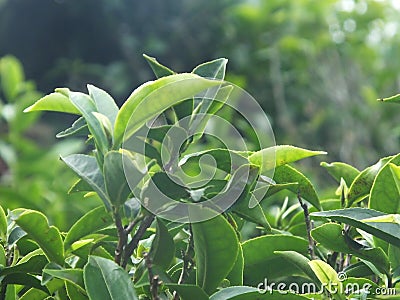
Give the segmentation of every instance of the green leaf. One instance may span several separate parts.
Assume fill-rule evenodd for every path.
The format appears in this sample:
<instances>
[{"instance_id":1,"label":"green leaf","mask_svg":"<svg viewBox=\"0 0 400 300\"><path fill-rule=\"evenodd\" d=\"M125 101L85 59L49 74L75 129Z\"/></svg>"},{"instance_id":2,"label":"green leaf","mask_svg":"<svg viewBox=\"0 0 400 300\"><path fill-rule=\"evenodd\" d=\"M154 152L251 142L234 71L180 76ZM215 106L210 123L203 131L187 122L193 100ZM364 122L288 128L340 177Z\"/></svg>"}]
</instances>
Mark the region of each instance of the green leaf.
<instances>
[{"instance_id":1,"label":"green leaf","mask_svg":"<svg viewBox=\"0 0 400 300\"><path fill-rule=\"evenodd\" d=\"M288 189L294 193L299 193L302 198L303 198L319 210L321 210L321 207L318 196L312 183L300 172L294 168L288 165L284 165L276 168L274 175L274 180L278 183L282 184L287 183L292 183L296 182L299 184L295 186L288 186Z\"/></svg>"},{"instance_id":2,"label":"green leaf","mask_svg":"<svg viewBox=\"0 0 400 300\"><path fill-rule=\"evenodd\" d=\"M225 288L212 295L209 300L255 300L253 299L262 300L295 300L310 299L300 295L293 294L288 291L276 290L267 291L267 289L263 290L261 286L259 290L259 288L244 286L234 286Z\"/></svg>"},{"instance_id":3,"label":"green leaf","mask_svg":"<svg viewBox=\"0 0 400 300\"><path fill-rule=\"evenodd\" d=\"M192 299L201 300L209 300L209 296L205 293L203 289L196 285L184 284L179 284L169 283L164 285L168 287L168 288L172 290L177 292L179 295L181 300L194 300Z\"/></svg>"},{"instance_id":4,"label":"green leaf","mask_svg":"<svg viewBox=\"0 0 400 300\"><path fill-rule=\"evenodd\" d=\"M25 81L24 75L23 68L21 64L18 59L13 56L8 55L0 59L0 76L1 88L6 98L9 102L13 101L20 91L21 85Z\"/></svg>"},{"instance_id":5,"label":"green leaf","mask_svg":"<svg viewBox=\"0 0 400 300\"><path fill-rule=\"evenodd\" d=\"M115 123L116 118L119 111L119 109L114 100L108 93L101 89L89 84L87 87L89 92L90 97L93 99L96 105L97 111L107 117L111 124L112 129L113 128Z\"/></svg>"},{"instance_id":6,"label":"green leaf","mask_svg":"<svg viewBox=\"0 0 400 300\"><path fill-rule=\"evenodd\" d=\"M7 258L5 250L3 245L1 243L0 245L0 269L5 266L7 265Z\"/></svg>"},{"instance_id":7,"label":"green leaf","mask_svg":"<svg viewBox=\"0 0 400 300\"><path fill-rule=\"evenodd\" d=\"M88 127L86 121L83 117L80 117L68 128L60 132L55 136L58 138L62 138L75 135L82 134L88 135L89 134Z\"/></svg>"},{"instance_id":8,"label":"green leaf","mask_svg":"<svg viewBox=\"0 0 400 300\"><path fill-rule=\"evenodd\" d=\"M16 289L15 285L7 285L6 290L5 300L16 300L17 298L16 293ZM47 297L47 293L41 292L43 291L35 290L40 292ZM22 299L22 296L21 298L18 299ZM34 300L36 300L35 298Z\"/></svg>"},{"instance_id":9,"label":"green leaf","mask_svg":"<svg viewBox=\"0 0 400 300\"><path fill-rule=\"evenodd\" d=\"M343 178L347 184L347 185L351 185L355 178L359 175L360 171L348 164L341 162L333 162L331 163L321 162L321 166L325 168L332 177L338 182L340 182L340 179Z\"/></svg>"},{"instance_id":10,"label":"green leaf","mask_svg":"<svg viewBox=\"0 0 400 300\"><path fill-rule=\"evenodd\" d=\"M338 275L334 269L328 264L322 261L318 260L314 260L309 262L309 264L311 268L320 281L324 284L328 291L334 294L335 298L335 299L342 300L346 300L346 296L341 293L338 293L337 291L344 290L339 288L342 284L343 283L339 280Z\"/></svg>"},{"instance_id":11,"label":"green leaf","mask_svg":"<svg viewBox=\"0 0 400 300\"><path fill-rule=\"evenodd\" d=\"M133 92L121 108L118 114L114 129L114 148L118 148L123 139L129 138L133 134L149 120L171 106L184 100L192 97L208 88L221 84L220 81L208 80L193 74L185 74L179 74L167 76L154 81L148 82L142 85Z\"/></svg>"},{"instance_id":12,"label":"green leaf","mask_svg":"<svg viewBox=\"0 0 400 300\"><path fill-rule=\"evenodd\" d=\"M111 214L107 212L104 208L104 206L100 206L88 212L83 216L76 222L74 224L70 229L67 234L64 241L64 247L66 251L69 250L72 244L80 239L85 236L96 232L109 226L114 223Z\"/></svg>"},{"instance_id":13,"label":"green leaf","mask_svg":"<svg viewBox=\"0 0 400 300\"><path fill-rule=\"evenodd\" d=\"M214 99L219 99L217 95L220 93L221 88L220 87L216 89L208 89L204 96L199 98L194 98L194 106L197 110L193 114L191 122L191 128L198 128L201 121L205 121L210 118L204 119L205 115L204 114L208 112L211 106L215 102ZM225 76L226 66L228 60L224 58L220 58L215 60L198 65L197 67L193 69L192 73L200 76L204 78L211 79L223 80ZM226 92L222 92L223 95L229 96L231 90L226 94ZM227 98L225 99L221 99L220 103L226 102Z\"/></svg>"},{"instance_id":14,"label":"green leaf","mask_svg":"<svg viewBox=\"0 0 400 300\"><path fill-rule=\"evenodd\" d=\"M273 195L283 190L291 188L293 190L295 190L298 185L298 183L297 182L293 183L284 183L276 184L278 183L273 183L273 181L271 178L271 183L266 184L263 181L261 185L260 185L252 192L256 199L260 199L257 201L260 202Z\"/></svg>"},{"instance_id":15,"label":"green leaf","mask_svg":"<svg viewBox=\"0 0 400 300\"><path fill-rule=\"evenodd\" d=\"M40 246L44 253L50 261L55 262L61 265L65 264L64 263L64 251L62 239L59 230L53 226L49 226L48 221L45 215L39 212L31 210L25 209L17 209L12 212L13 216L17 216L13 219L30 237L32 239Z\"/></svg>"},{"instance_id":16,"label":"green leaf","mask_svg":"<svg viewBox=\"0 0 400 300\"><path fill-rule=\"evenodd\" d=\"M369 202L368 207L373 209L387 213L400 213L400 201L397 201L400 197L399 185L397 185L396 178L397 178L393 172L393 169L396 173L396 164L400 164L400 155L397 155L394 157L380 169L375 178L370 193Z\"/></svg>"},{"instance_id":17,"label":"green leaf","mask_svg":"<svg viewBox=\"0 0 400 300\"><path fill-rule=\"evenodd\" d=\"M81 113L77 107L72 103L68 97L58 92L56 92L45 96L24 110L24 112L41 111L52 111L68 113L74 114L81 115Z\"/></svg>"},{"instance_id":18,"label":"green leaf","mask_svg":"<svg viewBox=\"0 0 400 300\"><path fill-rule=\"evenodd\" d=\"M149 253L152 260L153 264L158 265L166 269L170 266L174 257L175 253L175 248L174 241L167 228L161 220L157 217L156 228L156 234L151 247L150 253Z\"/></svg>"},{"instance_id":19,"label":"green leaf","mask_svg":"<svg viewBox=\"0 0 400 300\"><path fill-rule=\"evenodd\" d=\"M389 102L396 103L400 103L400 94L396 94L396 95L390 97L377 99L378 101Z\"/></svg>"},{"instance_id":20,"label":"green leaf","mask_svg":"<svg viewBox=\"0 0 400 300\"><path fill-rule=\"evenodd\" d=\"M105 182L105 187L110 200L112 204L118 207L125 202L128 198L129 194L131 194L131 190L128 184L124 168L123 159L123 153L116 151L110 151L105 155L104 159L104 163L103 170ZM128 159L127 157L124 159ZM139 171L136 172L139 173Z\"/></svg>"},{"instance_id":21,"label":"green leaf","mask_svg":"<svg viewBox=\"0 0 400 300\"><path fill-rule=\"evenodd\" d=\"M79 92L69 92L69 99L82 114L86 121L89 129L95 140L100 152L104 154L108 151L109 145L109 141L104 127L101 122L94 113L97 113L96 103L87 95Z\"/></svg>"},{"instance_id":22,"label":"green leaf","mask_svg":"<svg viewBox=\"0 0 400 300\"><path fill-rule=\"evenodd\" d=\"M373 222L367 221L373 218L380 217L384 217L388 216L384 213L369 209L363 208L347 208L349 209L344 209L320 212L316 212L309 214L313 217L324 217L336 221L345 223L360 229L374 235L374 236L392 244L399 247L400 245L400 225L396 223L386 222Z\"/></svg>"},{"instance_id":23,"label":"green leaf","mask_svg":"<svg viewBox=\"0 0 400 300\"><path fill-rule=\"evenodd\" d=\"M83 270L81 269L65 269L60 267L60 266L50 263L43 269L43 273L62 280L72 283L75 287L79 288L81 292L85 292L85 289L83 277Z\"/></svg>"},{"instance_id":24,"label":"green leaf","mask_svg":"<svg viewBox=\"0 0 400 300\"><path fill-rule=\"evenodd\" d=\"M206 293L209 294L215 291L221 281L228 275L235 263L239 248L237 235L226 219L220 215L208 220L192 224L193 239L196 256L196 281L199 286L203 288ZM189 215L194 218L198 214L203 214L215 215L208 209L195 210L189 207Z\"/></svg>"},{"instance_id":25,"label":"green leaf","mask_svg":"<svg viewBox=\"0 0 400 300\"><path fill-rule=\"evenodd\" d=\"M127 272L112 261L104 258L93 256L89 256L88 262L85 266L83 272L85 287L90 300L96 300L101 299L120 300L133 300L138 299L135 292L132 282Z\"/></svg>"},{"instance_id":26,"label":"green leaf","mask_svg":"<svg viewBox=\"0 0 400 300\"><path fill-rule=\"evenodd\" d=\"M26 287L31 287L42 291L49 295L49 292L46 286L42 286L40 280L38 279L34 276L29 274L23 273L12 273L2 278L2 285L8 285L13 284L20 285Z\"/></svg>"},{"instance_id":27,"label":"green leaf","mask_svg":"<svg viewBox=\"0 0 400 300\"><path fill-rule=\"evenodd\" d=\"M104 179L99 167L95 158L91 156L80 154L75 154L65 157L60 157L75 173L88 183L99 196L102 200L107 210L111 210L111 204L105 189L105 184Z\"/></svg>"},{"instance_id":28,"label":"green leaf","mask_svg":"<svg viewBox=\"0 0 400 300\"><path fill-rule=\"evenodd\" d=\"M65 286L69 299L78 300L85 300L89 299L87 296L86 292L82 292L81 289L77 288L75 285L70 283L71 282L66 281L65 284Z\"/></svg>"},{"instance_id":29,"label":"green leaf","mask_svg":"<svg viewBox=\"0 0 400 300\"><path fill-rule=\"evenodd\" d=\"M156 58L143 54L143 56L146 60L150 66L157 78L161 78L166 76L175 74L176 73L167 67L159 63L156 59Z\"/></svg>"},{"instance_id":30,"label":"green leaf","mask_svg":"<svg viewBox=\"0 0 400 300\"><path fill-rule=\"evenodd\" d=\"M388 258L384 252L381 248L368 248L360 244L353 240L344 233L342 226L336 223L327 223L315 228L311 232L312 237L318 242L328 249L333 251L338 252L355 255L355 256L368 261L374 264L377 269L382 273L389 274L390 268Z\"/></svg>"},{"instance_id":31,"label":"green leaf","mask_svg":"<svg viewBox=\"0 0 400 300\"><path fill-rule=\"evenodd\" d=\"M188 154L183 157L179 162L179 166L185 169L196 170L199 172L201 171L200 162L201 158L206 155L212 156L215 160L201 160L206 165L214 166L228 173L232 172L234 168L242 165L248 163L248 158L247 160L248 153L246 152L232 150L226 149L208 149L210 150L205 150Z\"/></svg>"},{"instance_id":32,"label":"green leaf","mask_svg":"<svg viewBox=\"0 0 400 300\"><path fill-rule=\"evenodd\" d=\"M242 244L244 259L244 280L245 284L255 285L261 282L267 277L269 281L282 276L287 276L299 273L297 269L283 257L274 253L276 251L294 251L307 255L308 242L306 240L299 237L278 234L276 235L267 235L248 240Z\"/></svg>"},{"instance_id":33,"label":"green leaf","mask_svg":"<svg viewBox=\"0 0 400 300\"><path fill-rule=\"evenodd\" d=\"M27 273L37 275L41 275L43 269L48 262L47 258L43 255L40 255L36 253L36 255L32 255L31 257L27 258L27 256L20 260L17 264L0 270L0 275L3 276L14 273Z\"/></svg>"},{"instance_id":34,"label":"green leaf","mask_svg":"<svg viewBox=\"0 0 400 300\"><path fill-rule=\"evenodd\" d=\"M49 295L48 293L37 289L31 288L33 289L30 289L21 297L17 299L21 300L41 300L48 299ZM7 298L6 300L8 300Z\"/></svg>"},{"instance_id":35,"label":"green leaf","mask_svg":"<svg viewBox=\"0 0 400 300\"><path fill-rule=\"evenodd\" d=\"M280 166L303 159L309 157L319 155L326 154L326 152L320 151L313 151L295 147L288 145L280 145L263 149L252 154L249 158L249 162L259 167L262 173Z\"/></svg>"},{"instance_id":36,"label":"green leaf","mask_svg":"<svg viewBox=\"0 0 400 300\"><path fill-rule=\"evenodd\" d=\"M391 269L394 270L398 269L400 266L400 247L397 247L391 244L390 243L388 250L388 256L390 263Z\"/></svg>"},{"instance_id":37,"label":"green leaf","mask_svg":"<svg viewBox=\"0 0 400 300\"><path fill-rule=\"evenodd\" d=\"M387 157L380 160L375 164L367 168L360 173L353 181L349 189L347 197L348 203L348 208L354 203L361 201L369 194L373 184L375 178L379 171L387 162L394 157Z\"/></svg>"},{"instance_id":38,"label":"green leaf","mask_svg":"<svg viewBox=\"0 0 400 300\"><path fill-rule=\"evenodd\" d=\"M0 206L0 238L1 240L6 241L7 239L7 226L8 228L7 222L7 218L5 213L1 205Z\"/></svg>"},{"instance_id":39,"label":"green leaf","mask_svg":"<svg viewBox=\"0 0 400 300\"><path fill-rule=\"evenodd\" d=\"M319 287L320 283L314 272L312 270L309 265L310 260L305 256L295 251L274 251L274 253L286 259L287 261L295 266L301 271Z\"/></svg>"},{"instance_id":40,"label":"green leaf","mask_svg":"<svg viewBox=\"0 0 400 300\"><path fill-rule=\"evenodd\" d=\"M236 174L240 172L243 168L246 173L245 175L248 175L247 182L239 198L232 207L233 212L237 214L245 219L260 225L264 227L267 231L271 231L271 227L267 220L263 210L258 201L251 192L254 187L255 187L259 172L258 168L251 167L247 167L244 165L238 169Z\"/></svg>"},{"instance_id":41,"label":"green leaf","mask_svg":"<svg viewBox=\"0 0 400 300\"><path fill-rule=\"evenodd\" d=\"M199 65L193 69L192 73L195 74L199 75L199 76L211 79L216 79L223 80L225 76L226 67L228 60L225 58L219 58Z\"/></svg>"},{"instance_id":42,"label":"green leaf","mask_svg":"<svg viewBox=\"0 0 400 300\"><path fill-rule=\"evenodd\" d=\"M231 286L232 285L243 285L243 279L244 263L244 259L242 247L239 243L239 249L235 264L230 272L226 277L229 281Z\"/></svg>"}]
</instances>

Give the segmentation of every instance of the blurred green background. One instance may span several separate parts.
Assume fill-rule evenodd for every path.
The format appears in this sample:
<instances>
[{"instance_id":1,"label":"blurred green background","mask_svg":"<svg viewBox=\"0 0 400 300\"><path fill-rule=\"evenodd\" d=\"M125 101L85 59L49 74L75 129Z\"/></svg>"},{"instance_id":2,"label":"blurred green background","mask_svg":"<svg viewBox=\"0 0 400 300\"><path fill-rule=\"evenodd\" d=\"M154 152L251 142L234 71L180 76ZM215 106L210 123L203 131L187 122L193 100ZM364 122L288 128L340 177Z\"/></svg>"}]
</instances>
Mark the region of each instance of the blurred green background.
<instances>
[{"instance_id":1,"label":"blurred green background","mask_svg":"<svg viewBox=\"0 0 400 300\"><path fill-rule=\"evenodd\" d=\"M0 92L0 204L10 208L20 206L36 208L49 213L53 221L65 230L83 211L100 203L94 198L83 199L81 195L64 195L75 178L57 159L59 153L71 153L84 148L83 141L70 141L56 144L55 133L70 124L71 119L54 113L31 117L22 114L22 109L56 87L65 87L84 91L87 82L104 88L121 104L135 87L154 77L142 56L143 52L156 58L176 71L189 71L199 63L219 57L229 58L227 79L246 89L262 106L270 118L278 144L291 144L303 147L328 151L327 161L344 161L361 169L377 161L379 157L399 152L400 129L397 106L390 104L382 105L375 99L399 93L400 85L399 67L400 35L400 1L354 0L221 0L215 1L193 0L148 0L144 1L124 0L0 0L0 57L5 57L0 64L2 88ZM314 175L323 187L325 178L315 171ZM5 55L12 55L22 63L19 67L12 57ZM315 161L304 167L317 168Z\"/></svg>"}]
</instances>

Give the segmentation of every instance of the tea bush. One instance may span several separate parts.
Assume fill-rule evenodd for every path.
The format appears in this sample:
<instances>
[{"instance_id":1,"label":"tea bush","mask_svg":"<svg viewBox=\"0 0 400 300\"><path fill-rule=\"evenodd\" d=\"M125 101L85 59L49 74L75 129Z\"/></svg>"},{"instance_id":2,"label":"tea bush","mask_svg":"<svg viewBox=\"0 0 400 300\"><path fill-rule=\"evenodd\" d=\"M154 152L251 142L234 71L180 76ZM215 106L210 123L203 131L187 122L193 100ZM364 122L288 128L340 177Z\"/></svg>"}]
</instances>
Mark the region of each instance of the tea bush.
<instances>
[{"instance_id":1,"label":"tea bush","mask_svg":"<svg viewBox=\"0 0 400 300\"><path fill-rule=\"evenodd\" d=\"M244 97L247 105L241 106L244 92L224 80L227 59L219 59L199 65L190 73L177 74L151 57L145 56L158 79L143 84L132 93L120 109L111 96L99 88L88 84L88 95L61 87L32 105L25 111L51 110L79 115L71 127L60 133L59 138L85 134L92 150L89 154L81 153L60 157L80 177L69 191L97 194L102 204L86 213L65 233L50 224L45 215L35 210L18 208L5 212L0 209L0 230L1 298L7 299L236 299L362 299L383 297L396 299L400 268L400 225L399 220L400 154L383 158L374 165L360 171L348 164L337 162L321 164L338 183L334 198L322 199L309 179L295 165L296 161L326 153L285 145L275 146L267 123L256 111L246 112L252 104L250 97ZM282 190L291 192L290 197L285 197L279 210L272 210L271 197ZM255 238L246 233L249 224L256 224ZM382 100L399 102L400 96Z\"/></svg>"}]
</instances>

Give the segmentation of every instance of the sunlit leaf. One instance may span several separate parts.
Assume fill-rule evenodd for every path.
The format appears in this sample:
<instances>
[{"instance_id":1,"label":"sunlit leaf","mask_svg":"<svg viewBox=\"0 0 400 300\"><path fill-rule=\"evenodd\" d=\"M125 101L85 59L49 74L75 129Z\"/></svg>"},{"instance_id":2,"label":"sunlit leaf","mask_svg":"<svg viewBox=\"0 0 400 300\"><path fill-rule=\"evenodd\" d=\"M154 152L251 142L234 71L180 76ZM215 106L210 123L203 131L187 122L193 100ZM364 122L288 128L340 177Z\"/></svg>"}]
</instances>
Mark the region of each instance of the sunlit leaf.
<instances>
[{"instance_id":1,"label":"sunlit leaf","mask_svg":"<svg viewBox=\"0 0 400 300\"><path fill-rule=\"evenodd\" d=\"M222 82L205 79L197 75L184 73L164 77L154 81L148 82L142 85L133 92L121 108L118 114L114 129L114 148L118 147L124 138L128 138L133 134L150 119L156 116L161 112L175 104L192 97L208 88L221 84Z\"/></svg>"},{"instance_id":2,"label":"sunlit leaf","mask_svg":"<svg viewBox=\"0 0 400 300\"><path fill-rule=\"evenodd\" d=\"M17 209L11 212L15 216L14 221L40 246L44 253L50 261L55 262L61 265L64 263L64 253L63 242L59 230L53 226L49 226L48 221L45 215L39 212L31 210L25 209Z\"/></svg>"},{"instance_id":3,"label":"sunlit leaf","mask_svg":"<svg viewBox=\"0 0 400 300\"><path fill-rule=\"evenodd\" d=\"M268 170L274 169L274 168L309 157L318 155L327 154L323 151L313 151L300 148L288 145L280 145L267 148L261 150L256 152L249 156L249 162L259 167L262 173Z\"/></svg>"},{"instance_id":4,"label":"sunlit leaf","mask_svg":"<svg viewBox=\"0 0 400 300\"><path fill-rule=\"evenodd\" d=\"M80 110L72 103L68 97L58 92L53 93L49 94L40 99L32 105L25 109L24 112L39 111L52 111L68 113L74 114L81 115Z\"/></svg>"}]
</instances>

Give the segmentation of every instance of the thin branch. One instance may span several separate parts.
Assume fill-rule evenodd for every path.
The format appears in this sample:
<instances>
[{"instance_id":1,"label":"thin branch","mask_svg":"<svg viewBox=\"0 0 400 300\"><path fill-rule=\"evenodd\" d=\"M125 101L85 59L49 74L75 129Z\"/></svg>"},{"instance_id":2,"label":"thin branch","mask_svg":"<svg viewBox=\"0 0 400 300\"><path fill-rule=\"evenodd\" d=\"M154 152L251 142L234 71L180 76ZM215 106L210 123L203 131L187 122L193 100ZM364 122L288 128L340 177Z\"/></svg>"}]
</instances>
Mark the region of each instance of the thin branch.
<instances>
[{"instance_id":1,"label":"thin branch","mask_svg":"<svg viewBox=\"0 0 400 300\"><path fill-rule=\"evenodd\" d=\"M301 207L302 207L304 214L305 221L307 234L308 242L309 244L308 249L311 259L315 259L315 255L314 250L315 243L311 236L312 224L310 218L309 212L307 204L303 202L301 198L300 193L298 193L297 197Z\"/></svg>"},{"instance_id":2,"label":"thin branch","mask_svg":"<svg viewBox=\"0 0 400 300\"><path fill-rule=\"evenodd\" d=\"M159 280L159 276L153 274L153 269L152 271L153 266L152 261L149 254L145 252L144 257L145 261L148 272L148 276L150 285L150 291L153 300L160 300L160 298L158 292L159 287L162 283L163 282Z\"/></svg>"},{"instance_id":3,"label":"thin branch","mask_svg":"<svg viewBox=\"0 0 400 300\"><path fill-rule=\"evenodd\" d=\"M126 245L125 249L121 266L124 268L126 267L129 261L129 259L138 245L139 242L143 235L146 231L151 225L154 219L154 215L149 215L144 218L141 223L138 229L130 242Z\"/></svg>"},{"instance_id":4,"label":"thin branch","mask_svg":"<svg viewBox=\"0 0 400 300\"><path fill-rule=\"evenodd\" d=\"M124 249L127 243L127 234L122 224L122 220L120 215L118 211L119 210L115 208L113 213L115 224L117 229L118 237L118 242L117 246L115 250L114 261L119 265L121 265L121 260L123 255Z\"/></svg>"},{"instance_id":5,"label":"thin branch","mask_svg":"<svg viewBox=\"0 0 400 300\"><path fill-rule=\"evenodd\" d=\"M125 229L126 234L129 235L138 223L142 220L143 220L143 216L139 216L141 217L138 217L128 224L128 225Z\"/></svg>"},{"instance_id":6,"label":"thin branch","mask_svg":"<svg viewBox=\"0 0 400 300\"><path fill-rule=\"evenodd\" d=\"M192 255L194 247L193 240L192 236L193 236L192 232L192 228L190 226L190 235L186 251L184 252L182 249L182 255L183 265L181 273L178 282L178 284L183 284L187 278L191 269L192 269L193 265L193 259ZM173 297L174 300L179 300L179 296L177 292L175 290Z\"/></svg>"}]
</instances>

